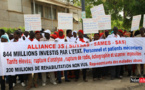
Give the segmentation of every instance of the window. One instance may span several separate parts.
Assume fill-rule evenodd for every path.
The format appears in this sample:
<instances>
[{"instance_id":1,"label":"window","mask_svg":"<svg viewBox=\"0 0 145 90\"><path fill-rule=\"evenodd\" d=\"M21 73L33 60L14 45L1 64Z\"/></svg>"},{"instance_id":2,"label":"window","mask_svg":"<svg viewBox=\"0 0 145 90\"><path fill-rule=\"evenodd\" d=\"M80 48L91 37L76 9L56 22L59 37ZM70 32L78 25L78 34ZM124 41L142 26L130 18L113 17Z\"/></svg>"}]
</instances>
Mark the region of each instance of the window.
<instances>
[{"instance_id":1,"label":"window","mask_svg":"<svg viewBox=\"0 0 145 90\"><path fill-rule=\"evenodd\" d=\"M43 6L38 4L35 4L35 12L36 14L40 14L42 18L43 16ZM32 14L34 14L33 10L34 6L33 8L33 3L31 3Z\"/></svg>"},{"instance_id":2,"label":"window","mask_svg":"<svg viewBox=\"0 0 145 90\"><path fill-rule=\"evenodd\" d=\"M45 7L45 18L52 19L51 11L51 7Z\"/></svg>"},{"instance_id":3,"label":"window","mask_svg":"<svg viewBox=\"0 0 145 90\"><path fill-rule=\"evenodd\" d=\"M42 18L43 16L43 6L41 5L36 4L36 14L40 14L41 16Z\"/></svg>"},{"instance_id":4,"label":"window","mask_svg":"<svg viewBox=\"0 0 145 90\"><path fill-rule=\"evenodd\" d=\"M53 12L53 20L56 20L57 18L56 9L54 7Z\"/></svg>"},{"instance_id":5,"label":"window","mask_svg":"<svg viewBox=\"0 0 145 90\"><path fill-rule=\"evenodd\" d=\"M18 12L22 12L22 1L20 0L8 0L8 10L17 11Z\"/></svg>"}]
</instances>

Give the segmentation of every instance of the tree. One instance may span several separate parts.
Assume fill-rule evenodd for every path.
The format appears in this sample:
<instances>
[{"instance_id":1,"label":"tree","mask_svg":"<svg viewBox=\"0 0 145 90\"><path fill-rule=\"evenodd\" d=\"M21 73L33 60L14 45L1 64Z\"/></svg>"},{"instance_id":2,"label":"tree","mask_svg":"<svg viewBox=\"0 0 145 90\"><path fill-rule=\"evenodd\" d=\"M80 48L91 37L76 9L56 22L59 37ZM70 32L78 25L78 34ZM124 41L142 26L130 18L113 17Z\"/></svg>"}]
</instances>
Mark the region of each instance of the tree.
<instances>
[{"instance_id":1,"label":"tree","mask_svg":"<svg viewBox=\"0 0 145 90\"><path fill-rule=\"evenodd\" d=\"M132 18L133 16L141 14L142 15L141 24L140 26L142 26L143 20L143 14L145 14L145 0L85 0L86 4L86 16L87 18L91 18L91 14L90 9L91 8L94 6L101 4L103 4L104 5L105 13L111 15L112 23L112 28L115 25L119 26L122 30L122 28L130 30L129 29L131 28L131 24ZM81 4L80 0L74 0L74 5L79 6L81 6ZM124 16L123 17L118 13L122 11L124 12ZM128 18L129 17L131 18Z\"/></svg>"}]
</instances>

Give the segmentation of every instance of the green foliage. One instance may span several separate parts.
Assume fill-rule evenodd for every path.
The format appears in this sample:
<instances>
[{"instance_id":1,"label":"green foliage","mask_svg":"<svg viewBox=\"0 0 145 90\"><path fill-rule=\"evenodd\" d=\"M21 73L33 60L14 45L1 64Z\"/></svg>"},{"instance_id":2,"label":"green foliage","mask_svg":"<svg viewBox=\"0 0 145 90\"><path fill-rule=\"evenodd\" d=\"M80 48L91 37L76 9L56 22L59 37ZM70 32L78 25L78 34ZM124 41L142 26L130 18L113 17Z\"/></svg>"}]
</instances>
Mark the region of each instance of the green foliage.
<instances>
[{"instance_id":1,"label":"green foliage","mask_svg":"<svg viewBox=\"0 0 145 90\"><path fill-rule=\"evenodd\" d=\"M17 30L20 29L21 29L22 33L23 31L24 33L25 29L24 27L14 28L10 28L2 27L4 28L0 28L1 29L6 30L4 31L8 34L12 33Z\"/></svg>"},{"instance_id":2,"label":"green foliage","mask_svg":"<svg viewBox=\"0 0 145 90\"><path fill-rule=\"evenodd\" d=\"M142 27L143 21L143 16L145 13L145 0L85 0L86 6L86 18L91 18L91 14L90 9L91 8L94 6L101 4L105 5L104 6L105 11L106 15L111 15L112 23L112 27L116 26L117 24L117 27L120 27L118 28L123 29L130 30L131 26L132 17L136 15L140 15L140 14L142 15L140 27ZM74 0L75 5L80 6L81 6L81 2L80 1L82 0ZM123 17L118 13L122 11L124 12L124 16ZM126 17L130 17L129 19Z\"/></svg>"}]
</instances>

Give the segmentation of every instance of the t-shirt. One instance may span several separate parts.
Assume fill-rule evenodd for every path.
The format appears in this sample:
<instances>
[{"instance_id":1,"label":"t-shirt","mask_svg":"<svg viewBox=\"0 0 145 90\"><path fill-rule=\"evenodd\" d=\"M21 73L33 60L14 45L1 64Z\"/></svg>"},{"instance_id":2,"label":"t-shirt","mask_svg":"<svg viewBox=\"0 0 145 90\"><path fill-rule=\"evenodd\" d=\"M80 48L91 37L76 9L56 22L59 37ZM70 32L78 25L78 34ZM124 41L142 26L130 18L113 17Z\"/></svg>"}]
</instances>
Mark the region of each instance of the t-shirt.
<instances>
[{"instance_id":1,"label":"t-shirt","mask_svg":"<svg viewBox=\"0 0 145 90\"><path fill-rule=\"evenodd\" d=\"M31 41L29 38L25 40L25 42L38 42L38 40L36 39L34 39Z\"/></svg>"},{"instance_id":2,"label":"t-shirt","mask_svg":"<svg viewBox=\"0 0 145 90\"><path fill-rule=\"evenodd\" d=\"M88 39L84 37L83 38L85 42L85 43L89 42L89 39ZM76 41L76 43L82 43L82 41L80 41L79 37Z\"/></svg>"},{"instance_id":3,"label":"t-shirt","mask_svg":"<svg viewBox=\"0 0 145 90\"><path fill-rule=\"evenodd\" d=\"M60 42L65 42L65 39L56 38L55 41Z\"/></svg>"},{"instance_id":4,"label":"t-shirt","mask_svg":"<svg viewBox=\"0 0 145 90\"><path fill-rule=\"evenodd\" d=\"M68 38L70 37L66 37L68 43L69 42L75 42L76 40L76 38L72 37Z\"/></svg>"},{"instance_id":5,"label":"t-shirt","mask_svg":"<svg viewBox=\"0 0 145 90\"><path fill-rule=\"evenodd\" d=\"M19 38L17 42L23 42L25 40L20 39ZM9 42L14 42L14 39L13 39Z\"/></svg>"},{"instance_id":6,"label":"t-shirt","mask_svg":"<svg viewBox=\"0 0 145 90\"><path fill-rule=\"evenodd\" d=\"M114 33L110 35L109 34L107 38L119 38L121 37L117 34L116 36Z\"/></svg>"},{"instance_id":7,"label":"t-shirt","mask_svg":"<svg viewBox=\"0 0 145 90\"><path fill-rule=\"evenodd\" d=\"M52 39L51 37L49 40L44 37L39 40L41 41L54 41L53 37Z\"/></svg>"}]
</instances>

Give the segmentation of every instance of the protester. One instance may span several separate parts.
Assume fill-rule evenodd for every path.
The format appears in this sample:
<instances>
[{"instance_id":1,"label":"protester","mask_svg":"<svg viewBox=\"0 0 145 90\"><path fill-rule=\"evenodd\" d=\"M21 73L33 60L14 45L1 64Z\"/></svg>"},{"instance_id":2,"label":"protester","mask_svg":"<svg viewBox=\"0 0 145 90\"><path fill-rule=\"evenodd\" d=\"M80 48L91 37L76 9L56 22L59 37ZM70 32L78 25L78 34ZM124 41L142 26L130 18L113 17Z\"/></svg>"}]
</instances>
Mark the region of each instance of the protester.
<instances>
[{"instance_id":1,"label":"protester","mask_svg":"<svg viewBox=\"0 0 145 90\"><path fill-rule=\"evenodd\" d=\"M111 76L111 80L112 80L116 77L117 78L121 78L119 79L123 78L120 76L120 71L121 67L119 66L111 66L110 69ZM120 38L120 36L118 34L118 28L116 27L113 28L113 33L107 37L107 39L114 38Z\"/></svg>"},{"instance_id":2,"label":"protester","mask_svg":"<svg viewBox=\"0 0 145 90\"><path fill-rule=\"evenodd\" d=\"M54 39L50 38L51 31L49 30L45 30L44 32L44 36L46 37L41 38L40 41L48 41L46 42L53 41L54 43ZM55 81L55 76L54 72L50 72L49 75L50 73L50 82L55 85L57 84ZM47 76L45 75L48 75L44 72L43 74L42 72L42 86L46 86L46 82Z\"/></svg>"},{"instance_id":3,"label":"protester","mask_svg":"<svg viewBox=\"0 0 145 90\"><path fill-rule=\"evenodd\" d=\"M6 81L5 83L5 78L6 77L2 76L0 77L2 81L1 84L1 90L5 90L6 84L5 86ZM12 76L9 75L8 78L9 82L8 80L9 84L9 90L13 90L13 87ZM1 37L1 41L2 43L7 42L9 42L10 41L8 36L6 35L2 35Z\"/></svg>"},{"instance_id":4,"label":"protester","mask_svg":"<svg viewBox=\"0 0 145 90\"><path fill-rule=\"evenodd\" d=\"M78 33L78 37L79 37L76 41L76 43L89 43L89 39L85 38L84 35L83 30L79 30ZM86 78L87 69L82 69L83 77L84 82L88 82L88 80ZM74 81L78 81L80 73L80 70L75 70L75 78L76 80Z\"/></svg>"},{"instance_id":5,"label":"protester","mask_svg":"<svg viewBox=\"0 0 145 90\"><path fill-rule=\"evenodd\" d=\"M67 30L67 38L66 36L67 42L75 42L76 40L76 38L72 37L72 30Z\"/></svg>"},{"instance_id":6,"label":"protester","mask_svg":"<svg viewBox=\"0 0 145 90\"><path fill-rule=\"evenodd\" d=\"M2 29L0 29L0 37L5 34L5 31ZM0 40L1 42L1 38Z\"/></svg>"},{"instance_id":7,"label":"protester","mask_svg":"<svg viewBox=\"0 0 145 90\"><path fill-rule=\"evenodd\" d=\"M66 40L65 39L65 35L63 34L63 30L61 29L59 30L58 31L58 35L59 33L58 38L55 39L56 42L65 42ZM59 84L62 83L61 78L62 74L61 76L61 71L57 71L57 79ZM67 71L64 71L65 81L66 82L70 82L70 80L68 80L68 78Z\"/></svg>"},{"instance_id":8,"label":"protester","mask_svg":"<svg viewBox=\"0 0 145 90\"><path fill-rule=\"evenodd\" d=\"M9 33L9 38L11 41L14 37L12 33L10 35Z\"/></svg>"},{"instance_id":9,"label":"protester","mask_svg":"<svg viewBox=\"0 0 145 90\"><path fill-rule=\"evenodd\" d=\"M145 37L145 35L144 35L144 28L141 28L139 32L135 37ZM142 75L141 75L141 64L137 64L137 75L138 77L141 77ZM145 77L145 68L143 68L144 70L143 70L143 77ZM145 67L145 66L142 66ZM139 33L141 33L139 34ZM144 65L145 65L145 64Z\"/></svg>"},{"instance_id":10,"label":"protester","mask_svg":"<svg viewBox=\"0 0 145 90\"><path fill-rule=\"evenodd\" d=\"M25 39L28 39L29 37L29 32L27 31L25 31L24 34Z\"/></svg>"},{"instance_id":11,"label":"protester","mask_svg":"<svg viewBox=\"0 0 145 90\"><path fill-rule=\"evenodd\" d=\"M72 36L73 34L73 36L77 41L78 36L77 38L77 31L73 31Z\"/></svg>"},{"instance_id":12,"label":"protester","mask_svg":"<svg viewBox=\"0 0 145 90\"><path fill-rule=\"evenodd\" d=\"M24 79L25 75L16 75L14 76L13 77L13 88L16 84L17 76L19 77L20 82L23 87L25 86ZM11 42L22 42L24 40L20 39L21 32L18 30L17 29L14 33L14 39L11 40Z\"/></svg>"},{"instance_id":13,"label":"protester","mask_svg":"<svg viewBox=\"0 0 145 90\"><path fill-rule=\"evenodd\" d=\"M102 67L97 67L99 68L93 68L92 71L93 77L93 81L96 81L96 77L97 78L100 80L102 77ZM94 40L92 41L96 41L99 40L100 36L100 34L99 33L95 33L94 36Z\"/></svg>"},{"instance_id":14,"label":"protester","mask_svg":"<svg viewBox=\"0 0 145 90\"><path fill-rule=\"evenodd\" d=\"M76 37L75 39L72 34L72 30L69 29L69 31L68 29L66 34L67 34L66 40L67 38L67 42L75 42L76 41ZM68 77L72 79L73 78L75 77L74 72L74 70L69 70Z\"/></svg>"},{"instance_id":15,"label":"protester","mask_svg":"<svg viewBox=\"0 0 145 90\"><path fill-rule=\"evenodd\" d=\"M36 72L33 76L32 78L32 74L28 74L27 77L28 75L28 81L27 85L26 90L30 90L31 86L32 88L32 83L34 83L34 85L37 89L38 85L37 84L38 74ZM25 41L28 42L38 42L35 38L35 33L32 31L30 31L29 38ZM39 32L38 34L40 34Z\"/></svg>"}]
</instances>

